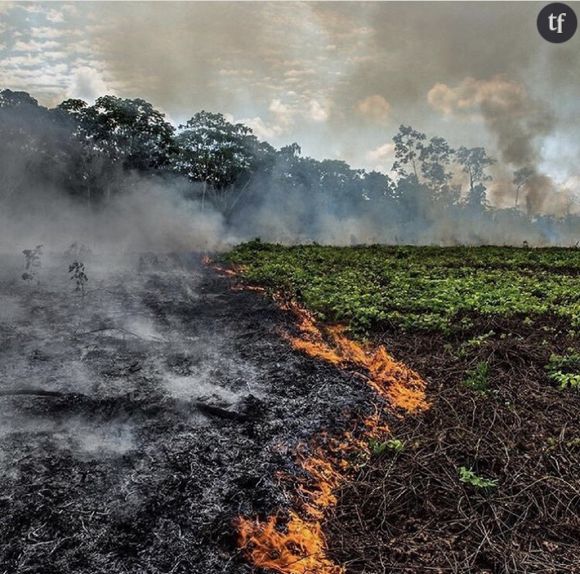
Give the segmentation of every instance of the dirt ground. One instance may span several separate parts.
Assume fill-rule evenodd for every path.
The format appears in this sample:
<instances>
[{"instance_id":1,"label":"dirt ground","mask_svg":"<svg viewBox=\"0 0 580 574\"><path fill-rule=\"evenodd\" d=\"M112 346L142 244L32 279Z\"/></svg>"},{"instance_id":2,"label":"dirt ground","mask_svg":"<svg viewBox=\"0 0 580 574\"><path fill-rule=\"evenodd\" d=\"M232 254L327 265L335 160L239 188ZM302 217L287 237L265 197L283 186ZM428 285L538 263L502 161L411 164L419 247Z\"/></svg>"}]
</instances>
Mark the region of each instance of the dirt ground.
<instances>
[{"instance_id":1,"label":"dirt ground","mask_svg":"<svg viewBox=\"0 0 580 574\"><path fill-rule=\"evenodd\" d=\"M290 319L260 294L231 290L229 282L201 265L197 255L145 255L104 260L94 255L84 259L88 279L86 295L74 291L66 257L45 256L36 281L21 280L23 262L20 257L3 256L0 262L0 520L0 574L242 573L251 571L236 548L233 520L237 515L264 515L288 502L274 475L293 464L289 449L322 428L341 427L344 413L357 405L368 404L368 389L355 377L293 351L277 332Z\"/></svg>"},{"instance_id":2,"label":"dirt ground","mask_svg":"<svg viewBox=\"0 0 580 574\"><path fill-rule=\"evenodd\" d=\"M548 315L528 320L524 317L473 317L473 327L447 336L435 333L377 333L376 338L427 379L431 408L420 416L390 421L391 432L404 446L400 452L386 451L372 460L338 492L338 506L325 525L332 556L338 562L347 565L347 574L419 573L460 574L579 574L580 566L580 394L572 389L563 390L550 380L545 367L552 355L580 350L569 323L562 317ZM474 389L465 384L466 373L482 362L490 367L485 389ZM495 483L485 488L459 480L462 466Z\"/></svg>"}]
</instances>

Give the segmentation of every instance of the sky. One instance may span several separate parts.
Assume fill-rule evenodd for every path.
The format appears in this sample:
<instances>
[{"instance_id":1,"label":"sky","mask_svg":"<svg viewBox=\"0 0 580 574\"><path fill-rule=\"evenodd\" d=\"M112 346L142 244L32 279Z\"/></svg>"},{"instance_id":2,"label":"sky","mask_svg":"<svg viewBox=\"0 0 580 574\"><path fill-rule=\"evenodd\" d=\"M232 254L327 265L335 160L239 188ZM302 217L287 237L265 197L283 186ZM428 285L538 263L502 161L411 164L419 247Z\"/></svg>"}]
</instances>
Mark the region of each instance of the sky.
<instances>
[{"instance_id":1,"label":"sky","mask_svg":"<svg viewBox=\"0 0 580 574\"><path fill-rule=\"evenodd\" d=\"M296 141L307 156L345 160L353 166L389 172L393 159L392 137L402 123L432 135L444 136L452 146L483 146L502 163L498 178L509 178L513 170L530 163L565 188L580 189L580 32L565 44L549 44L536 31L536 16L545 3L523 2L333 2L311 3L287 2L122 2L34 3L0 2L0 87L29 91L44 105L55 105L69 96L90 101L103 94L146 98L178 125L202 109L225 113L228 118L248 124L258 137L278 147ZM580 15L580 2L569 3Z\"/></svg>"}]
</instances>

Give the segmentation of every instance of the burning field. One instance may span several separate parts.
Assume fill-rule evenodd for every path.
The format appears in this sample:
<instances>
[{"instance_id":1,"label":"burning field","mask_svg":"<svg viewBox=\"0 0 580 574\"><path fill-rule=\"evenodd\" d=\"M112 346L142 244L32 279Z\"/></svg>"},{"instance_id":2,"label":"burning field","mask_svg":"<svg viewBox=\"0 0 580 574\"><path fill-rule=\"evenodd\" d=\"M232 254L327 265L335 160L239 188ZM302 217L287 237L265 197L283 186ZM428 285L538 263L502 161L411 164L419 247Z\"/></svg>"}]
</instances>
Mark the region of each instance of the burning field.
<instances>
[{"instance_id":1,"label":"burning field","mask_svg":"<svg viewBox=\"0 0 580 574\"><path fill-rule=\"evenodd\" d=\"M69 255L42 254L23 282L21 258L2 257L0 369L0 573L242 573L269 571L285 574L577 572L580 488L578 297L578 250L431 250L427 248L285 248L253 243L234 249L219 264L193 255L144 254L105 260L85 253L80 271Z\"/></svg>"}]
</instances>

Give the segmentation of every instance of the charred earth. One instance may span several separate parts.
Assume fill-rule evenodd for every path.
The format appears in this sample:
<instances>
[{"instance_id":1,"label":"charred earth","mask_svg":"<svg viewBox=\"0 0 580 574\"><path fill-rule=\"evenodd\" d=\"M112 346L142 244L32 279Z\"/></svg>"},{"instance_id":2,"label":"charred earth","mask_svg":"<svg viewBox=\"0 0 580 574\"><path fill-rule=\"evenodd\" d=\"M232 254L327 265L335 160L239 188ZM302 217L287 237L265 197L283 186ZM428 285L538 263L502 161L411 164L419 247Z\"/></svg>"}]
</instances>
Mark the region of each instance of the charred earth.
<instances>
[{"instance_id":1,"label":"charred earth","mask_svg":"<svg viewBox=\"0 0 580 574\"><path fill-rule=\"evenodd\" d=\"M293 319L261 294L231 289L231 282L203 266L195 255L147 255L104 263L89 255L84 262L88 279L85 293L75 292L67 272L69 261L63 257L48 257L32 283L21 281L22 260L4 256L0 296L0 513L0 570L3 574L134 573L239 573L251 571L237 547L234 520L238 515L264 516L289 503L276 478L277 470L294 471L289 449L321 429L339 428L355 405L368 405L370 390L356 377L293 350L278 330Z\"/></svg>"}]
</instances>

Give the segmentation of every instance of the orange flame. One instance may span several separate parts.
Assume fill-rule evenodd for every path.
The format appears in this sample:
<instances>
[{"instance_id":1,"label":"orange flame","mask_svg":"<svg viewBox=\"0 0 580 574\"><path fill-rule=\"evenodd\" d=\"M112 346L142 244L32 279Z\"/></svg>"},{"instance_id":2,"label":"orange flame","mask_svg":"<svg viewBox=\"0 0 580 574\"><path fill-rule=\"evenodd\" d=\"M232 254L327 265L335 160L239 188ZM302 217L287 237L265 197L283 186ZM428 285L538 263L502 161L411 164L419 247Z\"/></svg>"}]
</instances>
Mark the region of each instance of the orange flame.
<instances>
[{"instance_id":1,"label":"orange flame","mask_svg":"<svg viewBox=\"0 0 580 574\"><path fill-rule=\"evenodd\" d=\"M219 265L212 259L209 256L205 255L202 258L202 263L207 266L210 267L220 275L227 277L237 277L241 274L243 270L243 266L225 267Z\"/></svg>"},{"instance_id":2,"label":"orange flame","mask_svg":"<svg viewBox=\"0 0 580 574\"><path fill-rule=\"evenodd\" d=\"M365 420L362 431L346 431L339 440L322 434L319 438L319 446L312 447L312 454L306 456L299 450L297 454L298 462L309 478L299 481L296 490L305 518L291 510L286 521L277 515L268 517L265 521L238 518L239 544L254 565L284 574L344 574L345 569L331 560L327 553L327 543L322 528L325 512L337 502L336 491L345 480L348 472L356 468L356 456L369 455L371 439L382 440L388 435L389 429L382 421L381 413L377 412ZM344 327L336 326L320 329L310 313L293 302L288 303L277 297L278 303L296 314L299 336L284 335L296 349L314 357L344 368L352 365L363 371L368 384L393 407L411 413L427 410L429 406L425 396L426 384L417 373L392 358L383 346L373 349L351 340L346 336Z\"/></svg>"},{"instance_id":3,"label":"orange flame","mask_svg":"<svg viewBox=\"0 0 580 574\"><path fill-rule=\"evenodd\" d=\"M273 570L282 574L343 574L345 569L333 563L326 555L326 545L320 522L304 520L291 510L284 532L280 530L280 522L277 516L271 516L265 522L255 521L243 518L238 520L239 541L241 548L250 548L247 555L256 566Z\"/></svg>"},{"instance_id":4,"label":"orange flame","mask_svg":"<svg viewBox=\"0 0 580 574\"><path fill-rule=\"evenodd\" d=\"M393 407L402 409L409 413L425 410L429 407L425 397L426 384L417 373L392 358L383 346L373 349L349 339L345 334L345 328L341 326L326 327L327 338L316 325L313 316L295 303L284 303L285 307L291 309L299 318L298 327L301 333L300 337L287 336L294 348L302 351L313 357L341 366L354 365L364 370L368 375L367 380L369 385L382 397L387 399Z\"/></svg>"}]
</instances>

